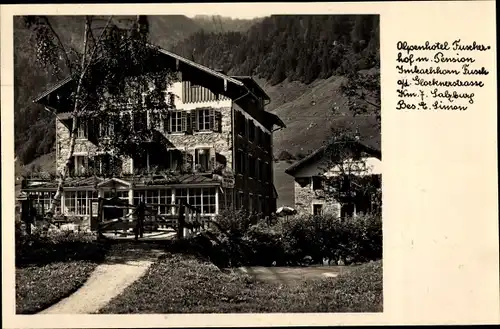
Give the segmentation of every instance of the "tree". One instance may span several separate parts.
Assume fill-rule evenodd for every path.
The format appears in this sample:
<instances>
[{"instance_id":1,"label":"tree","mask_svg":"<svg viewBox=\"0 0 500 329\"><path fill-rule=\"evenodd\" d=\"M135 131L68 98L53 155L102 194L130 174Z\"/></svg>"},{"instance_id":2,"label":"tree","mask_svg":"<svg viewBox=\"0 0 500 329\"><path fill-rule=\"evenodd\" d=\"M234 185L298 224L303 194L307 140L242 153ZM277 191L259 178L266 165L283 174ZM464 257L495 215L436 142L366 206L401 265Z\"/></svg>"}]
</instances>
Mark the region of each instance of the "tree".
<instances>
[{"instance_id":1,"label":"tree","mask_svg":"<svg viewBox=\"0 0 500 329\"><path fill-rule=\"evenodd\" d=\"M117 157L133 154L140 144L151 139L158 122L167 115L168 111L173 105L167 101L173 94L165 94L166 88L176 77L160 60L160 53L149 42L149 25L146 16L139 16L130 20L123 27L123 21L114 22L112 16L104 21L95 17L85 16L83 40L80 51L64 44L61 37L52 26L50 19L45 16L26 16L24 20L25 25L35 33L37 48L37 59L47 67L51 67L56 74L67 72L71 78L70 84L72 92L68 95L67 104L72 105L69 150L65 164L58 174L58 187L50 206L49 221L60 202L66 180L71 167L79 124L87 124L101 131L103 127L110 128L109 123L114 123L112 136L97 134L94 142L98 148ZM149 115L151 124L141 119Z\"/></svg>"},{"instance_id":2,"label":"tree","mask_svg":"<svg viewBox=\"0 0 500 329\"><path fill-rule=\"evenodd\" d=\"M380 87L379 62L374 63L375 68L374 72L361 72L354 56L351 52L343 67L346 81L341 87L341 91L347 99L347 105L353 117L349 124L332 128L331 138L325 144L325 163L322 169L322 174L324 181L324 193L338 201L343 207L352 208L355 202L363 198L370 199L371 212L380 212L381 206L381 200L380 177L370 175L371 169L363 159L364 150L359 141L360 130L366 128L359 125L360 120L356 117L363 116L368 117L364 122L371 122L368 118L373 116L376 120L373 127L380 135ZM329 175L334 167L335 175Z\"/></svg>"},{"instance_id":3,"label":"tree","mask_svg":"<svg viewBox=\"0 0 500 329\"><path fill-rule=\"evenodd\" d=\"M363 159L366 152L365 148L359 143L356 135L351 133L351 129L341 128L332 134L332 138L328 142L324 150L324 162L321 166L323 188L321 193L328 197L335 199L348 214L354 210L356 204L363 204L372 213L379 213L381 209L381 200L380 177L377 175L372 175L370 165Z\"/></svg>"}]
</instances>

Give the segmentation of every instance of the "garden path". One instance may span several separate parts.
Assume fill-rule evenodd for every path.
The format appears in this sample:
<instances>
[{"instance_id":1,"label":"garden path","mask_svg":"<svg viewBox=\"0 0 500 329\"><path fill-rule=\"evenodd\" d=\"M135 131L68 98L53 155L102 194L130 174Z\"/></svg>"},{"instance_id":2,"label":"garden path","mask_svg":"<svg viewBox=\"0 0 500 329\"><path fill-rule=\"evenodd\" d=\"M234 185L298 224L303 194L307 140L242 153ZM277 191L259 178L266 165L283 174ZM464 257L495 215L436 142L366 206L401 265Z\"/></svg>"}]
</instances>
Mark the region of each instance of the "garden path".
<instances>
[{"instance_id":1,"label":"garden path","mask_svg":"<svg viewBox=\"0 0 500 329\"><path fill-rule=\"evenodd\" d=\"M90 314L95 313L107 304L112 299L122 293L124 289L141 277L162 253L162 251L150 246L145 247L139 244L135 245L131 244L113 248L108 254L104 263L97 266L97 267L83 286L71 295L39 313L40 314Z\"/></svg>"}]
</instances>

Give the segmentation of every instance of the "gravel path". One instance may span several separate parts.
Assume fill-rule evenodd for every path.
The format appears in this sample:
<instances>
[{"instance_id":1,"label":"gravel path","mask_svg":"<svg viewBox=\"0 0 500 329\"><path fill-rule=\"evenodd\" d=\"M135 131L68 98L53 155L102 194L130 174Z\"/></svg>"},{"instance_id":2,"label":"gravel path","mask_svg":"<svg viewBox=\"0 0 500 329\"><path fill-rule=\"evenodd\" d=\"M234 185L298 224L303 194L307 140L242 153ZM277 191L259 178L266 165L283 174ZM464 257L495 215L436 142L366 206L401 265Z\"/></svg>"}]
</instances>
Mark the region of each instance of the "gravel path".
<instances>
[{"instance_id":1,"label":"gravel path","mask_svg":"<svg viewBox=\"0 0 500 329\"><path fill-rule=\"evenodd\" d=\"M147 249L137 246L126 246L123 248L117 248L111 251L105 263L98 265L85 284L73 294L41 312L38 314L90 314L95 313L109 302L113 298L120 294L127 287L142 276L154 262L162 253L160 250L152 249Z\"/></svg>"}]
</instances>

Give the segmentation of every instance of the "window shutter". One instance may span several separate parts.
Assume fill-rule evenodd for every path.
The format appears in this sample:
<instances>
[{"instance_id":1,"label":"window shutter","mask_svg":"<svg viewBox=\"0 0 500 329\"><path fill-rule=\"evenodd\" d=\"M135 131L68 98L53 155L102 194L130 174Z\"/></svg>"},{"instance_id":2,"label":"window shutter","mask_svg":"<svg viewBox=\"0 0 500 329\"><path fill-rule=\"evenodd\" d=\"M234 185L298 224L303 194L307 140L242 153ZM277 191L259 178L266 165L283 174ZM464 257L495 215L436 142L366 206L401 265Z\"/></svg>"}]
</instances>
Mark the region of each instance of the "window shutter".
<instances>
[{"instance_id":1,"label":"window shutter","mask_svg":"<svg viewBox=\"0 0 500 329\"><path fill-rule=\"evenodd\" d=\"M193 120L193 116L192 112L186 112L186 133L191 134L192 134L193 130L193 126L192 122Z\"/></svg>"},{"instance_id":2,"label":"window shutter","mask_svg":"<svg viewBox=\"0 0 500 329\"><path fill-rule=\"evenodd\" d=\"M182 128L181 128L183 132L186 132L188 130L187 127L187 113L184 111L182 111L181 114L181 120Z\"/></svg>"},{"instance_id":3,"label":"window shutter","mask_svg":"<svg viewBox=\"0 0 500 329\"><path fill-rule=\"evenodd\" d=\"M210 128L212 131L216 131L215 120L215 110L213 109L209 109L208 113L209 115L209 124Z\"/></svg>"},{"instance_id":4,"label":"window shutter","mask_svg":"<svg viewBox=\"0 0 500 329\"><path fill-rule=\"evenodd\" d=\"M198 126L199 128L198 119L198 111L196 110L191 110L191 115L192 127L192 131L194 132L199 131Z\"/></svg>"},{"instance_id":5,"label":"window shutter","mask_svg":"<svg viewBox=\"0 0 500 329\"><path fill-rule=\"evenodd\" d=\"M172 115L173 117L172 113L168 112L163 122L164 122L164 132L169 133L171 133L171 129Z\"/></svg>"},{"instance_id":6,"label":"window shutter","mask_svg":"<svg viewBox=\"0 0 500 329\"><path fill-rule=\"evenodd\" d=\"M220 111L215 111L214 114L214 122L213 131L216 132L222 132L222 115Z\"/></svg>"},{"instance_id":7,"label":"window shutter","mask_svg":"<svg viewBox=\"0 0 500 329\"><path fill-rule=\"evenodd\" d=\"M209 170L215 170L216 164L216 153L214 148L210 148L209 153Z\"/></svg>"}]
</instances>

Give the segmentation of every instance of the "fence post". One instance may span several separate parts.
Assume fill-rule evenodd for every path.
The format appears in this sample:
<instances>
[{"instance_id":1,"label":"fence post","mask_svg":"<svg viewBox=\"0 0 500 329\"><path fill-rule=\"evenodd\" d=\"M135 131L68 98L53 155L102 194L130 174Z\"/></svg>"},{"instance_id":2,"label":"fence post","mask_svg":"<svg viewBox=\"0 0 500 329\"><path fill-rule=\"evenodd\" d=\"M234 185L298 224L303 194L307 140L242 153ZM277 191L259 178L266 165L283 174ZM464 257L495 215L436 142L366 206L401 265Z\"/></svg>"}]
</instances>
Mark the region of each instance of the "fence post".
<instances>
[{"instance_id":1,"label":"fence post","mask_svg":"<svg viewBox=\"0 0 500 329\"><path fill-rule=\"evenodd\" d=\"M144 195L141 195L138 207L137 208L137 221L135 231L135 240L137 241L140 235L141 239L143 236L143 231L144 211Z\"/></svg>"},{"instance_id":2,"label":"fence post","mask_svg":"<svg viewBox=\"0 0 500 329\"><path fill-rule=\"evenodd\" d=\"M97 235L97 236L98 241L101 237L102 239L101 224L102 223L104 216L103 209L104 203L104 199L102 198L98 198L98 205L97 224L97 229L96 227Z\"/></svg>"},{"instance_id":3,"label":"fence post","mask_svg":"<svg viewBox=\"0 0 500 329\"><path fill-rule=\"evenodd\" d=\"M177 229L177 237L178 239L182 239L184 236L185 216L185 211L184 200L180 200L179 205L179 215Z\"/></svg>"}]
</instances>

